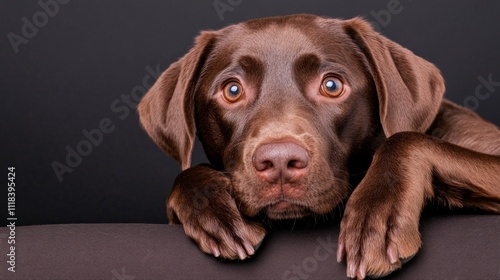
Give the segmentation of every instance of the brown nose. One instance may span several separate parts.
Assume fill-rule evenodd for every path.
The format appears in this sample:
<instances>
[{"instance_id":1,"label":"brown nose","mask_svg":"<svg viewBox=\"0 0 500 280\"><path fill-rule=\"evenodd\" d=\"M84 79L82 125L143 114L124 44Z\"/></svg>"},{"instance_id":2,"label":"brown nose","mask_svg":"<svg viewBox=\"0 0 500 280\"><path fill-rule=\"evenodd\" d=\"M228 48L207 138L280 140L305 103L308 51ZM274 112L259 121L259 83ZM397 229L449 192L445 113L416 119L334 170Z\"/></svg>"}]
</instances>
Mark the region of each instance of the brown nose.
<instances>
[{"instance_id":1,"label":"brown nose","mask_svg":"<svg viewBox=\"0 0 500 280\"><path fill-rule=\"evenodd\" d=\"M262 145L255 150L253 158L253 164L258 174L270 183L274 183L281 182L282 184L287 183L292 183L305 175L307 168L309 159L308 152L300 145L290 142L283 142L281 143L271 143Z\"/></svg>"}]
</instances>

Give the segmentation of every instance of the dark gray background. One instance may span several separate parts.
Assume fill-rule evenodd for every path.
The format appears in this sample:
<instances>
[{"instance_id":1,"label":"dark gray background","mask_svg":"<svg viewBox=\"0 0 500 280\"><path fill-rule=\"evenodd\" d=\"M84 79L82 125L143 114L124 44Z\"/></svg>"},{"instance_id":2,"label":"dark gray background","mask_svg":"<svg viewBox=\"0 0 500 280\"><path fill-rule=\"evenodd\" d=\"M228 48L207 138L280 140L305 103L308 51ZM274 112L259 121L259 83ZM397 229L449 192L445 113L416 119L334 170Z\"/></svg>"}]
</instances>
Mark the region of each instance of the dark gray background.
<instances>
[{"instance_id":1,"label":"dark gray background","mask_svg":"<svg viewBox=\"0 0 500 280\"><path fill-rule=\"evenodd\" d=\"M475 88L481 84L480 77L500 82L500 17L500 2L496 1L310 1L221 0L217 1L96 1L74 1L59 5L59 11L38 29L37 34L20 46L17 55L8 38L10 32L22 36L23 16L33 23L33 16L43 9L35 1L3 1L0 13L0 91L1 95L0 128L1 165L3 172L2 202L7 200L7 166L16 166L16 213L19 225L58 223L103 222L136 222L165 223L165 200L175 177L180 170L179 165L160 151L140 127L136 113L132 111L121 121L122 112L115 113L110 105L122 95L130 95L133 88L141 84L147 67L165 69L192 46L193 38L202 29L217 29L227 25L252 18L297 13L308 13L345 18L360 15L375 23L383 34L437 65L441 70L447 82L447 98L461 104L466 100L477 101L475 111L499 126L500 87L492 87L487 97L488 89L483 88L479 97L475 95ZM74 149L79 142L86 139L81 130L96 129L103 118L109 118L115 127L114 131L103 136L102 142L92 150L72 172L63 174L63 181L59 182L50 164L55 161L64 164L68 145ZM220 17L214 7L214 3L234 5ZM193 162L205 161L202 151L197 147ZM390 20L388 6L394 5ZM384 21L377 20L381 15Z\"/></svg>"}]
</instances>

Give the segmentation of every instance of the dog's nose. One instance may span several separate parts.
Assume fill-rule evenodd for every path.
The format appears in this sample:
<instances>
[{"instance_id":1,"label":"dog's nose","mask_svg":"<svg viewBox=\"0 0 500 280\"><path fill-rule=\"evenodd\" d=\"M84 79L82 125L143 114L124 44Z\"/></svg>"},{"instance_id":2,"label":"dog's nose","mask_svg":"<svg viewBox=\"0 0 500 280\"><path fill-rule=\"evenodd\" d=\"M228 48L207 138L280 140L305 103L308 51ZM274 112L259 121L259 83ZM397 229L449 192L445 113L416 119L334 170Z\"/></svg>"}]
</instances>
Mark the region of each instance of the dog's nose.
<instances>
[{"instance_id":1,"label":"dog's nose","mask_svg":"<svg viewBox=\"0 0 500 280\"><path fill-rule=\"evenodd\" d=\"M306 172L309 160L308 152L300 145L290 142L283 142L281 143L274 143L264 144L257 148L253 157L253 164L259 175L267 181L271 183L275 183L279 182L284 183L291 183L304 176Z\"/></svg>"}]
</instances>

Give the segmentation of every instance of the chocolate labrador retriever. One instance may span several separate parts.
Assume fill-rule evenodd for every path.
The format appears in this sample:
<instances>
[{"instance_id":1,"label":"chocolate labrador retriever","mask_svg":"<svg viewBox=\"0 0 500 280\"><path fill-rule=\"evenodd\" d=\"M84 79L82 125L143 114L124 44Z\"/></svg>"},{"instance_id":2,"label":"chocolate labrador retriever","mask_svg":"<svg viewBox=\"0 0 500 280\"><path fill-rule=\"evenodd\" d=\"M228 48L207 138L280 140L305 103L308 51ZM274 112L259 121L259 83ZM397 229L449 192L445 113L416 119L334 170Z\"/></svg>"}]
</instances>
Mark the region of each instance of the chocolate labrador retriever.
<instances>
[{"instance_id":1,"label":"chocolate labrador retriever","mask_svg":"<svg viewBox=\"0 0 500 280\"><path fill-rule=\"evenodd\" d=\"M377 33L363 19L340 20L308 15L293 15L252 20L215 31L202 32L192 49L163 73L138 106L141 121L148 134L163 151L181 163L183 171L178 175L167 203L168 218L171 223L182 223L186 234L194 240L202 251L218 257L244 259L252 255L266 234L260 219L293 219L330 213L347 200L341 224L337 256L339 262L346 257L348 277L383 276L398 268L416 253L421 245L419 218L425 203L434 201L451 208L472 207L500 214L500 130L474 113L443 99L445 88L442 76L435 66L394 42ZM189 166L196 132L211 165ZM364 176L354 189L353 175L361 172ZM201 194L207 198L203 204L197 199Z\"/></svg>"}]
</instances>

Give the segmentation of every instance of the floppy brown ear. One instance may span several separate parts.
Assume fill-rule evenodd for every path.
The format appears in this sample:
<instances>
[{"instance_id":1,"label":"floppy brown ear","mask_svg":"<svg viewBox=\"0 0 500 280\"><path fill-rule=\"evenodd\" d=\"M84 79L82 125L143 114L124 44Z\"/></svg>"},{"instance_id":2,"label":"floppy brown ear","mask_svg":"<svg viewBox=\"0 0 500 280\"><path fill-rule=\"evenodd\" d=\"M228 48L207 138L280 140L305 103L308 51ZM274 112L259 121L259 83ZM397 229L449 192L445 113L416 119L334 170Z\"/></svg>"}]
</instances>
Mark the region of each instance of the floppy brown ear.
<instances>
[{"instance_id":1,"label":"floppy brown ear","mask_svg":"<svg viewBox=\"0 0 500 280\"><path fill-rule=\"evenodd\" d=\"M176 62L171 65L159 78L143 98L138 106L140 121L148 134L159 147L166 153L175 159L180 162L183 170L190 167L191 159L191 154L193 147L195 135L194 106L194 93L196 82L199 76L202 67L211 48L215 41L215 32L203 32L196 40L195 45L189 52Z\"/></svg>"},{"instance_id":2,"label":"floppy brown ear","mask_svg":"<svg viewBox=\"0 0 500 280\"><path fill-rule=\"evenodd\" d=\"M361 50L366 58L369 69L373 77L378 95L380 109L380 117L384 131L387 137L402 131L411 131L424 132L429 128L439 109L445 90L444 80L439 71L433 64L417 56L407 49L388 39L373 30L370 24L360 18L355 18L344 22L344 29Z\"/></svg>"}]
</instances>

